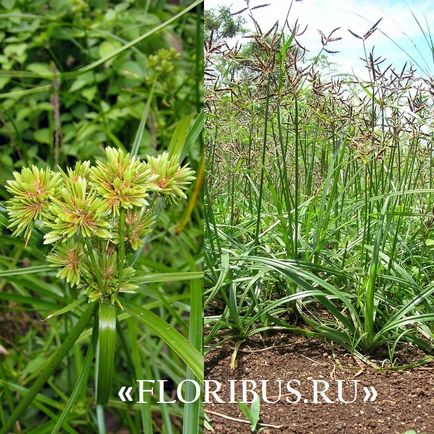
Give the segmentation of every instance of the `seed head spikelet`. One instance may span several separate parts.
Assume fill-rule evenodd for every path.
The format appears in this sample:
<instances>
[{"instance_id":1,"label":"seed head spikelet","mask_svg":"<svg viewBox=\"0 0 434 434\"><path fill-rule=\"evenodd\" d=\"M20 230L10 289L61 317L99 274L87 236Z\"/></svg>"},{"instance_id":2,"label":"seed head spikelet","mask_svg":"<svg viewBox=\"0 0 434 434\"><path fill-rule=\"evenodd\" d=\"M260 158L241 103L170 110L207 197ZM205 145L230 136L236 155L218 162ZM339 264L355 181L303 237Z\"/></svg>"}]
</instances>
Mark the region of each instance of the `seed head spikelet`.
<instances>
[{"instance_id":1,"label":"seed head spikelet","mask_svg":"<svg viewBox=\"0 0 434 434\"><path fill-rule=\"evenodd\" d=\"M71 241L68 241L57 245L46 258L51 263L62 267L57 275L60 279L64 279L72 286L80 284L81 272L83 265L84 248L80 243Z\"/></svg>"},{"instance_id":2,"label":"seed head spikelet","mask_svg":"<svg viewBox=\"0 0 434 434\"><path fill-rule=\"evenodd\" d=\"M134 207L145 207L148 203L146 200L153 178L150 170L144 163L120 150L114 148L108 147L106 151L107 162L98 161L95 167L92 168L90 178L95 188L104 200L104 207L112 212L118 216L120 207L126 209L130 209Z\"/></svg>"},{"instance_id":3,"label":"seed head spikelet","mask_svg":"<svg viewBox=\"0 0 434 434\"><path fill-rule=\"evenodd\" d=\"M95 235L101 238L110 238L109 222L104 219L107 212L103 205L103 200L98 198L94 189L89 187L88 181L84 178L78 177L77 182L67 182L66 185L59 190L59 197L53 198L49 209L50 215L50 220L45 224L52 230L44 236L44 244L50 244L56 241L69 239L75 235L80 235L85 238Z\"/></svg>"},{"instance_id":4,"label":"seed head spikelet","mask_svg":"<svg viewBox=\"0 0 434 434\"><path fill-rule=\"evenodd\" d=\"M14 180L7 181L6 190L14 196L7 202L7 209L11 223L9 227L15 229L13 235L18 236L24 234L27 243L28 242L35 221L44 217L47 213L50 204L50 200L54 197L59 184L59 175L48 169L40 169L33 165L31 168L24 168L19 172L14 172Z\"/></svg>"},{"instance_id":5,"label":"seed head spikelet","mask_svg":"<svg viewBox=\"0 0 434 434\"><path fill-rule=\"evenodd\" d=\"M170 201L175 202L180 198L186 198L185 191L193 180L195 179L193 170L188 167L188 165L180 166L176 155L170 156L168 152L164 152L156 157L149 156L147 160L147 164L154 176L151 188L155 191L167 197Z\"/></svg>"}]
</instances>

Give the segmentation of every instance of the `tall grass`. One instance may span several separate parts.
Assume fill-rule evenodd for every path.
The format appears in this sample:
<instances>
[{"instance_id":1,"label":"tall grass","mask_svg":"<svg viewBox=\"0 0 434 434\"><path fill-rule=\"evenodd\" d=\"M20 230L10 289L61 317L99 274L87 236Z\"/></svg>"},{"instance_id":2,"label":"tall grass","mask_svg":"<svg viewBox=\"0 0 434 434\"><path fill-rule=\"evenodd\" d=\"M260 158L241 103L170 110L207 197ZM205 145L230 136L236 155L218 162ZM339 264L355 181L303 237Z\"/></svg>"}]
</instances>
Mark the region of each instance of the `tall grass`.
<instances>
[{"instance_id":1,"label":"tall grass","mask_svg":"<svg viewBox=\"0 0 434 434\"><path fill-rule=\"evenodd\" d=\"M293 29L289 38L276 30L267 35L255 34L252 42L239 49L231 49L210 39L208 43L208 69L215 72L206 90L208 106L208 188L206 192L207 288L206 295L208 315L206 319L207 343L228 340L241 341L266 330L283 329L305 334L324 336L359 354L370 354L385 350L393 363L397 346L406 342L417 346L429 353L433 352L434 289L433 230L433 107L432 80L410 68L398 70L368 50L368 39L377 29L379 21L362 36L356 35L362 42L369 79L365 81L350 76L343 79L322 74L316 60L309 61L296 41L298 28ZM323 52L335 38L334 31L327 37L323 35Z\"/></svg>"}]
</instances>

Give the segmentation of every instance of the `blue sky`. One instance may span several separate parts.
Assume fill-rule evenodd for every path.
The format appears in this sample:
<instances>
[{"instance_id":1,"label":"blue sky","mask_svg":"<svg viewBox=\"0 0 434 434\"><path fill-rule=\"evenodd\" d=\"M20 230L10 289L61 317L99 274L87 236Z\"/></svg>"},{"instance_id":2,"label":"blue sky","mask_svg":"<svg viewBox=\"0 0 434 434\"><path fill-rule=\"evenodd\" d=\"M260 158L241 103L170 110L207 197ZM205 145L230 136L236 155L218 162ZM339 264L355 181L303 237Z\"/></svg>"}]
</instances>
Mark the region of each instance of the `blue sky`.
<instances>
[{"instance_id":1,"label":"blue sky","mask_svg":"<svg viewBox=\"0 0 434 434\"><path fill-rule=\"evenodd\" d=\"M411 55L420 66L430 73L434 73L434 64L431 52L418 25L412 15L412 10L421 24L425 25L425 19L431 26L434 33L434 1L428 0L406 0L302 0L293 2L289 20L291 24L298 18L302 28L308 24L308 29L304 35L299 38L300 43L310 50L311 55L315 55L321 47L318 29L327 34L336 27L342 28L335 34L343 39L332 44L329 49L341 51L337 54L330 55L329 59L337 64L336 71L346 73L353 73L361 78L367 78L362 62L358 59L363 56L362 43L348 32L348 28L358 34L363 35L379 18L384 17L377 31L367 41L368 50L375 46L375 55L387 58L385 64L393 63L398 71L406 61L411 61L405 53L387 38L392 39ZM250 0L251 7L266 3L271 3L268 7L255 10L252 13L264 31L268 30L277 20L283 21L291 1L287 0ZM206 9L217 7L221 5L232 6L234 11L242 9L246 6L245 0L205 0Z\"/></svg>"}]
</instances>

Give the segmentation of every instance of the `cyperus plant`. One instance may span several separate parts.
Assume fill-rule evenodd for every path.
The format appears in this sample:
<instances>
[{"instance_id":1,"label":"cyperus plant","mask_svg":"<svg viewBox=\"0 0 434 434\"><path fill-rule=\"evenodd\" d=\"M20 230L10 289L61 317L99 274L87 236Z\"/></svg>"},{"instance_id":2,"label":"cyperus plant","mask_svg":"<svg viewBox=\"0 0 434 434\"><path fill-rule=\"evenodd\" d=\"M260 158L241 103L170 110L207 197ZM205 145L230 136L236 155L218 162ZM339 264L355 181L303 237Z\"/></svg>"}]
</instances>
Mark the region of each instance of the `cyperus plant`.
<instances>
[{"instance_id":1,"label":"cyperus plant","mask_svg":"<svg viewBox=\"0 0 434 434\"><path fill-rule=\"evenodd\" d=\"M180 154L164 152L157 157L149 157L143 161L119 149L109 147L105 150L106 158L92 166L89 161L79 162L72 168L52 170L33 167L14 173L14 180L9 180L6 187L12 196L7 205L11 228L16 236L24 236L27 244L35 228L43 233L43 243L52 246L46 260L58 269L57 277L78 290L78 299L50 317L74 310L81 318L57 352L48 362L46 368L15 409L1 432L7 432L24 411L89 323L98 308L93 334L86 359L89 368L94 351L96 355L96 379L97 411L100 431L104 431L103 407L110 397L116 337L117 308L124 310L133 318L149 327L175 351L200 380L202 359L197 349L174 328L151 312L121 297L122 293L134 292L140 282L134 267L135 260L143 247L147 235L153 230L157 214L157 202L167 200L170 204L187 197L185 192L194 178L194 172L188 165L180 166ZM77 396L75 389L68 404L57 422L54 433L60 429ZM76 389L79 390L87 378L85 374L77 380ZM200 273L185 273L183 278L191 279ZM86 304L90 305L83 311L76 311Z\"/></svg>"},{"instance_id":2,"label":"cyperus plant","mask_svg":"<svg viewBox=\"0 0 434 434\"><path fill-rule=\"evenodd\" d=\"M8 182L7 189L13 196L8 203L8 211L11 222L10 227L15 228L14 235L23 235L28 241L34 225L45 231L44 244L52 244L53 248L47 257L48 261L60 267L57 277L64 279L71 285L79 286L90 302L97 301L115 303L122 307L118 299L119 293L132 291L137 287L134 283L134 268L128 264L125 258L125 248L137 250L143 237L151 231L154 220L153 206L156 196L164 196L173 202L186 196L184 192L194 178L193 172L188 166L180 167L176 156L170 156L165 152L157 157L148 157L147 161L142 161L121 150L108 147L106 151L106 161L98 161L94 167L88 161L76 163L73 169L53 171L32 166L14 174L15 179Z\"/></svg>"}]
</instances>

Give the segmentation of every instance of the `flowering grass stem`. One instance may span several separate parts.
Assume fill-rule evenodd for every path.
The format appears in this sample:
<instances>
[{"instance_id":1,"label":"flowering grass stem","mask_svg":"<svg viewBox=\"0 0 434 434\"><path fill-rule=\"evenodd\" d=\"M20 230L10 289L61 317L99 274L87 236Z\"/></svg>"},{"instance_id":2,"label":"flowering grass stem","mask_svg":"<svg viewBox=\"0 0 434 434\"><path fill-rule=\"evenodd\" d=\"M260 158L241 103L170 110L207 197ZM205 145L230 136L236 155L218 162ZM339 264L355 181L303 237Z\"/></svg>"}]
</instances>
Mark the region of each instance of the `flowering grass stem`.
<instances>
[{"instance_id":1,"label":"flowering grass stem","mask_svg":"<svg viewBox=\"0 0 434 434\"><path fill-rule=\"evenodd\" d=\"M120 212L119 223L119 241L118 264L118 272L119 278L118 276L119 286L121 284L125 258L125 224L126 226L125 217L125 209L121 208Z\"/></svg>"}]
</instances>

